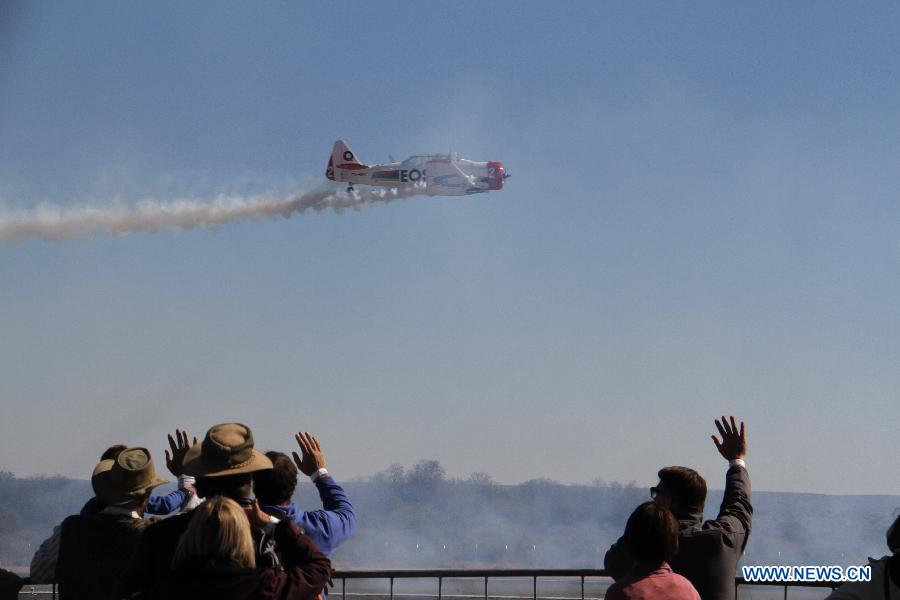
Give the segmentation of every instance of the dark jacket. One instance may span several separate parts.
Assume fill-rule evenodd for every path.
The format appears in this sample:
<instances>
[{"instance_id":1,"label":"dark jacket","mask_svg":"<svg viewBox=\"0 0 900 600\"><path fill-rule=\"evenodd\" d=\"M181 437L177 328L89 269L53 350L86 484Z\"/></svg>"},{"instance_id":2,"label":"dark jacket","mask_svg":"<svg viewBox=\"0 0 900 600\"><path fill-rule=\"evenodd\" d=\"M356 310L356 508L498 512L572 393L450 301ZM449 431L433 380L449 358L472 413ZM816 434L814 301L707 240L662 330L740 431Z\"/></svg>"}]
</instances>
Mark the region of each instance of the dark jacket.
<instances>
[{"instance_id":1,"label":"dark jacket","mask_svg":"<svg viewBox=\"0 0 900 600\"><path fill-rule=\"evenodd\" d=\"M138 544L142 531L149 525L148 521L129 516L103 513L89 516L74 515L66 518L61 525L59 553L56 565L56 573L60 600L103 600L112 598L116 580L127 564L131 555Z\"/></svg>"},{"instance_id":2,"label":"dark jacket","mask_svg":"<svg viewBox=\"0 0 900 600\"><path fill-rule=\"evenodd\" d=\"M670 563L673 571L687 578L695 587L703 600L734 600L736 566L746 546L750 534L752 521L751 488L749 474L745 468L736 466L729 468L726 477L726 488L718 516L714 520L702 521L702 512L675 514L680 528L678 553ZM633 567L634 563L621 537L606 553L604 564L610 576L617 580L625 575Z\"/></svg>"},{"instance_id":3,"label":"dark jacket","mask_svg":"<svg viewBox=\"0 0 900 600\"><path fill-rule=\"evenodd\" d=\"M145 530L126 568L119 579L116 589L118 597L126 597L139 591L149 589L153 582L169 576L171 572L170 566L172 558L182 533L186 530L194 512L176 515L156 522ZM254 528L253 532L258 567L278 566L278 559L275 554L274 540L269 536L264 536Z\"/></svg>"},{"instance_id":4,"label":"dark jacket","mask_svg":"<svg viewBox=\"0 0 900 600\"><path fill-rule=\"evenodd\" d=\"M164 600L202 600L206 599L227 600L257 599L264 600L314 600L330 579L331 573L330 561L325 557L310 538L302 533L293 522L285 520L276 525L274 536L283 560L283 569L263 568L255 569L198 565L181 568L153 584L146 594L148 598Z\"/></svg>"},{"instance_id":5,"label":"dark jacket","mask_svg":"<svg viewBox=\"0 0 900 600\"><path fill-rule=\"evenodd\" d=\"M19 592L26 581L14 573L0 568L0 600L18 600Z\"/></svg>"}]
</instances>

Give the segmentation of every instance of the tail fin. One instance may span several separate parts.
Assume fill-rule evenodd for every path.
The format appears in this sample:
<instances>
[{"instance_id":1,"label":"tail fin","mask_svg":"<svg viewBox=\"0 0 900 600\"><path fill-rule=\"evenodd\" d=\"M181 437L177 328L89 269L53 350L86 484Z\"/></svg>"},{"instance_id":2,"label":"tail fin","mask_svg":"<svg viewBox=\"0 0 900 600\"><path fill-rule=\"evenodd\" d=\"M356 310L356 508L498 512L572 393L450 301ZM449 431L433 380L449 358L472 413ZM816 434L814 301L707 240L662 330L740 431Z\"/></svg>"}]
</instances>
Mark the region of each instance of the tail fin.
<instances>
[{"instance_id":1,"label":"tail fin","mask_svg":"<svg viewBox=\"0 0 900 600\"><path fill-rule=\"evenodd\" d=\"M367 169L368 165L361 163L351 149L347 146L343 140L337 140L333 147L329 164L329 168L345 169L352 170Z\"/></svg>"}]
</instances>

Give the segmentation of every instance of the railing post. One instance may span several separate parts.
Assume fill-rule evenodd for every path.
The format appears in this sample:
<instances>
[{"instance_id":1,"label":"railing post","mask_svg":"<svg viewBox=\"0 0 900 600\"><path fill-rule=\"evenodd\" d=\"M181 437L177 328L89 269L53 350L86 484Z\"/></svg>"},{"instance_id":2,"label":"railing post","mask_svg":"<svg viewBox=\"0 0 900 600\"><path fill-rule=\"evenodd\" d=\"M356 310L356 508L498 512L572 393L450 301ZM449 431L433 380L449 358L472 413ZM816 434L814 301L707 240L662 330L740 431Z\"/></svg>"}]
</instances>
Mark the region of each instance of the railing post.
<instances>
[{"instance_id":1,"label":"railing post","mask_svg":"<svg viewBox=\"0 0 900 600\"><path fill-rule=\"evenodd\" d=\"M394 578L395 577L390 577L390 600L393 600L394 579Z\"/></svg>"},{"instance_id":2,"label":"railing post","mask_svg":"<svg viewBox=\"0 0 900 600\"><path fill-rule=\"evenodd\" d=\"M533 578L533 600L537 600L537 576L536 574Z\"/></svg>"},{"instance_id":3,"label":"railing post","mask_svg":"<svg viewBox=\"0 0 900 600\"><path fill-rule=\"evenodd\" d=\"M438 600L442 600L442 581L443 577L439 576L438 579Z\"/></svg>"},{"instance_id":4,"label":"railing post","mask_svg":"<svg viewBox=\"0 0 900 600\"><path fill-rule=\"evenodd\" d=\"M342 590L341 592L342 600L346 600L346 589L347 581L346 577L342 579Z\"/></svg>"},{"instance_id":5,"label":"railing post","mask_svg":"<svg viewBox=\"0 0 900 600\"><path fill-rule=\"evenodd\" d=\"M585 577L583 574L581 577L581 600L585 600Z\"/></svg>"},{"instance_id":6,"label":"railing post","mask_svg":"<svg viewBox=\"0 0 900 600\"><path fill-rule=\"evenodd\" d=\"M488 600L488 576L485 576L484 581L484 600Z\"/></svg>"}]
</instances>

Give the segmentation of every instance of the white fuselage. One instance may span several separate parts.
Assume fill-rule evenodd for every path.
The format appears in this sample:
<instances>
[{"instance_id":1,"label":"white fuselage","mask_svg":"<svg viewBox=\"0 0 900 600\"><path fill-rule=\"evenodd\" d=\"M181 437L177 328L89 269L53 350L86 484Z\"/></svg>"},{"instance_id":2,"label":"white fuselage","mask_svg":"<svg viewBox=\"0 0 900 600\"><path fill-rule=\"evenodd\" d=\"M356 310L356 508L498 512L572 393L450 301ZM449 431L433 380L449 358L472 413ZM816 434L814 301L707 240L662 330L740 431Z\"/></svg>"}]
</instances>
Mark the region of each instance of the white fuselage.
<instances>
[{"instance_id":1,"label":"white fuselage","mask_svg":"<svg viewBox=\"0 0 900 600\"><path fill-rule=\"evenodd\" d=\"M362 164L342 140L338 140L333 149L326 173L327 179L349 183L351 188L355 184L400 188L422 186L427 195L465 195L502 189L505 178L509 176L505 171L502 162L478 162L454 157L450 155L414 155L403 161L372 165Z\"/></svg>"},{"instance_id":2,"label":"white fuselage","mask_svg":"<svg viewBox=\"0 0 900 600\"><path fill-rule=\"evenodd\" d=\"M369 166L355 165L350 168L343 168L343 164L334 168L334 180L355 184L391 187L401 187L424 185L426 193L433 195L462 195L485 192L502 187L502 182L497 186L497 168L489 166L487 162L478 162L461 159L451 162L449 157L412 157L404 161Z\"/></svg>"}]
</instances>

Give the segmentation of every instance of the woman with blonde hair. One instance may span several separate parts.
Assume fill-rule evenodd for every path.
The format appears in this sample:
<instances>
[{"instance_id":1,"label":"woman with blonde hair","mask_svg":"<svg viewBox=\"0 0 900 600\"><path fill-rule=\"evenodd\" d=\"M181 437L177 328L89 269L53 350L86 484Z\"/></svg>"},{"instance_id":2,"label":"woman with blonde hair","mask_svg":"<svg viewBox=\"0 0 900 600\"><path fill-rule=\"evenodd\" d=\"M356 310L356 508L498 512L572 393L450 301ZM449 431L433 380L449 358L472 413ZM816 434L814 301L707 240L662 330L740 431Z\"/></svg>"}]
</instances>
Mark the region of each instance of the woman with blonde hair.
<instances>
[{"instance_id":1,"label":"woman with blonde hair","mask_svg":"<svg viewBox=\"0 0 900 600\"><path fill-rule=\"evenodd\" d=\"M251 519L260 528L270 520L254 501L253 509L244 509L235 501L224 496L216 496L207 500L194 510L187 528L182 535L173 556L171 576L158 583L151 592L150 597L192 599L213 598L227 600L254 598L265 600L314 600L330 579L331 569L330 562L307 536L289 520L282 520L275 526L273 534L283 561L282 569L256 568L255 551L251 528Z\"/></svg>"}]
</instances>

